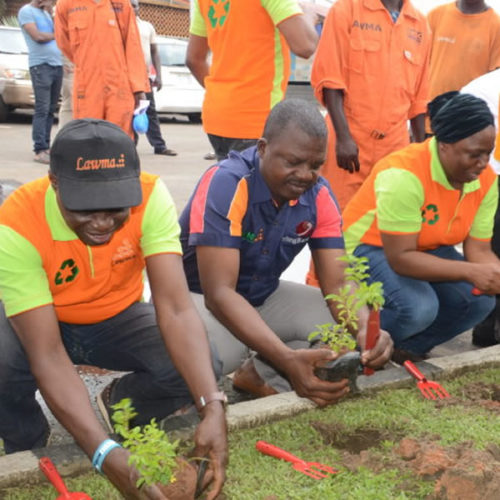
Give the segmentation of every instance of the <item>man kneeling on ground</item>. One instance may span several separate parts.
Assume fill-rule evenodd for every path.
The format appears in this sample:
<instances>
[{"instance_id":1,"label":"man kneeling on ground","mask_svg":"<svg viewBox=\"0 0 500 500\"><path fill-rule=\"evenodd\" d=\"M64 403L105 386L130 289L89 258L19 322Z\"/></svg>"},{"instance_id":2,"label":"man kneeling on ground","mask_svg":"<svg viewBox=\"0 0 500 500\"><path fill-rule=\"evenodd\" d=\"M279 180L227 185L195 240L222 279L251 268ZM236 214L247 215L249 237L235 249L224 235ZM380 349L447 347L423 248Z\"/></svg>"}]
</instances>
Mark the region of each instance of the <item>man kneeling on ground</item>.
<instances>
[{"instance_id":1,"label":"man kneeling on ground","mask_svg":"<svg viewBox=\"0 0 500 500\"><path fill-rule=\"evenodd\" d=\"M215 342L225 375L238 368L233 379L234 386L260 396L292 390L322 406L334 403L348 392L348 381L334 382L322 381L313 374L316 365L333 359L338 355L327 349L309 349L308 335L315 329L315 325L329 322L338 317L334 302L325 302L323 296L337 292L344 284L344 264L337 259L344 254L341 219L337 204L328 184L318 173L326 155L327 133L323 118L316 107L300 100L288 100L277 104L268 117L263 134L257 145L242 152L231 152L229 158L210 168L202 177L180 218L185 270L192 295L205 323L210 340ZM280 280L280 276L307 243L310 248L320 276L321 291L312 287ZM387 332L382 331L376 346L369 351L364 348L368 313L366 309L360 312L359 331L354 333L362 350L362 363L373 368L380 368L389 358L392 351L392 342ZM248 358L250 348L258 355Z\"/></svg>"},{"instance_id":2,"label":"man kneeling on ground","mask_svg":"<svg viewBox=\"0 0 500 500\"><path fill-rule=\"evenodd\" d=\"M209 345L201 321L191 300L182 268L178 225L173 201L159 177L140 172L139 159L132 140L117 126L103 120L85 119L69 122L58 134L51 150L49 175L20 187L0 206L0 289L2 300L0 304L0 433L7 453L46 446L50 432L49 425L34 395L38 387L52 412L90 458L101 455L94 465L103 471L126 498L164 498L155 487L138 490L135 485L137 474L127 463L128 453L116 443L111 442L92 409L86 389L73 364L86 364L130 373L112 382L98 398L105 420L109 421L110 406L126 397L131 398L138 415L133 424L144 425L153 417L160 419L195 401L202 418L196 433L196 456L209 455L215 475L213 494L222 488L227 457L226 423L211 361ZM144 266L148 274L154 305L141 302Z\"/></svg>"}]
</instances>

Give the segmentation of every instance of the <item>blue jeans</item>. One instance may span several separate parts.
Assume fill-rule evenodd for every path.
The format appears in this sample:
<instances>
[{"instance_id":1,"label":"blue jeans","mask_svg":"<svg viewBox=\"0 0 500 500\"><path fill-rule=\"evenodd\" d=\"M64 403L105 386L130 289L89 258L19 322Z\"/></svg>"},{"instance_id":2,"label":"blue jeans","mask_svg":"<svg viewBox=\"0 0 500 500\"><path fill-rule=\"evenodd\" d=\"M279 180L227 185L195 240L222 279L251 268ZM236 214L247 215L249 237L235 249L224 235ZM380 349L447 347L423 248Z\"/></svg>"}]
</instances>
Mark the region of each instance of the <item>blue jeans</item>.
<instances>
[{"instance_id":1,"label":"blue jeans","mask_svg":"<svg viewBox=\"0 0 500 500\"><path fill-rule=\"evenodd\" d=\"M484 319L494 307L496 298L486 295L476 296L472 294L473 285L465 281L429 282L402 276L393 271L388 262L382 248L368 245L359 245L353 253L359 257L364 256L369 259L370 275L368 282L379 281L383 283L385 303L380 315L381 328L389 332L396 347L422 356L433 348L453 338L459 334L473 327ZM463 261L463 257L453 246L444 246L426 253L445 259Z\"/></svg>"},{"instance_id":2,"label":"blue jeans","mask_svg":"<svg viewBox=\"0 0 500 500\"><path fill-rule=\"evenodd\" d=\"M32 136L35 154L50 148L50 135L61 89L63 72L62 66L52 66L48 64L42 64L30 67L30 71L35 100L35 108L32 123Z\"/></svg>"},{"instance_id":3,"label":"blue jeans","mask_svg":"<svg viewBox=\"0 0 500 500\"><path fill-rule=\"evenodd\" d=\"M85 325L59 323L63 342L70 358L74 364L88 364L111 370L131 372L120 378L113 388L111 403L115 403L126 397L131 398L138 415L133 424L141 425L147 423L154 417L161 419L183 406L192 402L192 398L185 382L173 366L156 323L154 305L147 303L135 303L121 313L100 323ZM44 446L48 435L48 423L35 397L36 383L31 373L25 353L5 314L3 306L0 302L0 435L3 439L6 453L14 452ZM212 354L213 366L217 378L222 373L222 363Z\"/></svg>"}]
</instances>

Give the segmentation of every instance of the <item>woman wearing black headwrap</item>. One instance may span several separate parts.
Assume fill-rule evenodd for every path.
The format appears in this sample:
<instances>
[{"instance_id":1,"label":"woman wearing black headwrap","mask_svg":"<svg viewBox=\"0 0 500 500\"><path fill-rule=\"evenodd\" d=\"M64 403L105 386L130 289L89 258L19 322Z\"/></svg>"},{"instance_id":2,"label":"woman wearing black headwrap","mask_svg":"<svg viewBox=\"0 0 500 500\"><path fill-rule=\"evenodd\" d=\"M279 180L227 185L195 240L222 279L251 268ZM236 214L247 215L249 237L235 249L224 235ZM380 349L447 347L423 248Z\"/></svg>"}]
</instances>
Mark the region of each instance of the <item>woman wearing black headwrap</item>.
<instances>
[{"instance_id":1,"label":"woman wearing black headwrap","mask_svg":"<svg viewBox=\"0 0 500 500\"><path fill-rule=\"evenodd\" d=\"M500 261L492 251L490 243L498 194L496 174L488 166L489 155L494 146L495 132L493 117L484 101L471 95L450 92L437 97L428 106L435 137L419 144L413 144L386 157L376 164L370 175L343 212L344 231L347 249L356 255L369 257L371 280L383 282L386 303L381 313L381 327L390 333L395 344L394 360L402 363L405 359L420 360L434 347L471 328L487 316L494 306L493 294L500 292ZM464 256L454 248L462 242ZM472 294L474 287L486 293L480 295Z\"/></svg>"}]
</instances>

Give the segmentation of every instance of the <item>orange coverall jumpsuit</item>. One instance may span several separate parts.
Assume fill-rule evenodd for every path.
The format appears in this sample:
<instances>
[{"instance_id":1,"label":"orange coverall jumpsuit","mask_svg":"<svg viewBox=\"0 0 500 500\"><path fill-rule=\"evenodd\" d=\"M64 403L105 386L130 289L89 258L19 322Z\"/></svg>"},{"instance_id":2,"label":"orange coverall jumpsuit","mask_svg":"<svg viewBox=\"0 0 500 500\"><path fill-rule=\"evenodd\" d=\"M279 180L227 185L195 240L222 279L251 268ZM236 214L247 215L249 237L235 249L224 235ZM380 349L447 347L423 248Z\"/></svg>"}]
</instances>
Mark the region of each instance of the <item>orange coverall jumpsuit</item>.
<instances>
[{"instance_id":1,"label":"orange coverall jumpsuit","mask_svg":"<svg viewBox=\"0 0 500 500\"><path fill-rule=\"evenodd\" d=\"M327 159L322 169L322 175L327 178L342 210L358 189L377 161L393 151L403 148L409 143L408 120L426 112L429 87L429 74L430 34L425 17L413 7L409 0L404 0L396 23L380 0L338 0L330 9L325 21L313 65L311 81L317 99L324 105L323 88L343 90L345 115L351 135L359 150L360 171L351 173L337 166L335 132L329 114L326 118L329 133ZM317 284L312 267L307 278L307 284Z\"/></svg>"},{"instance_id":2,"label":"orange coverall jumpsuit","mask_svg":"<svg viewBox=\"0 0 500 500\"><path fill-rule=\"evenodd\" d=\"M101 0L97 3L93 0L58 0L56 8L55 25L55 33L57 44L62 51L75 65L73 93L73 118L95 118L108 120L119 126L133 138L132 121L135 102L133 93L149 91L149 84L138 30L134 13L128 0L115 1Z\"/></svg>"}]
</instances>

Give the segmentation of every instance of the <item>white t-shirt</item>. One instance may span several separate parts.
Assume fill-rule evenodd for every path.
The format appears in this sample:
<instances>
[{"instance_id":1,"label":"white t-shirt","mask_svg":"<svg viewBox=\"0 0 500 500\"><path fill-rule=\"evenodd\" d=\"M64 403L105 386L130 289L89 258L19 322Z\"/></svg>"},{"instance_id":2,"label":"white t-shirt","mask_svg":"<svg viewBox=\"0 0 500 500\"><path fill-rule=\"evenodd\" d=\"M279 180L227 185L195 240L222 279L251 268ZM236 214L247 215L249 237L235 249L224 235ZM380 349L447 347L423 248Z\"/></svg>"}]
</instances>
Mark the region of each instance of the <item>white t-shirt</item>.
<instances>
[{"instance_id":1,"label":"white t-shirt","mask_svg":"<svg viewBox=\"0 0 500 500\"><path fill-rule=\"evenodd\" d=\"M146 65L148 69L148 73L150 73L150 66L152 65L151 50L150 48L151 44L156 44L156 32L154 27L152 24L137 17L136 19L140 35L142 48L144 55Z\"/></svg>"},{"instance_id":2,"label":"white t-shirt","mask_svg":"<svg viewBox=\"0 0 500 500\"><path fill-rule=\"evenodd\" d=\"M494 117L496 130L498 130L499 94L500 96L500 68L483 75L473 80L461 89L461 93L469 93L486 101L490 110ZM500 162L494 158L494 150L490 158L490 164L495 172L500 176Z\"/></svg>"}]
</instances>

